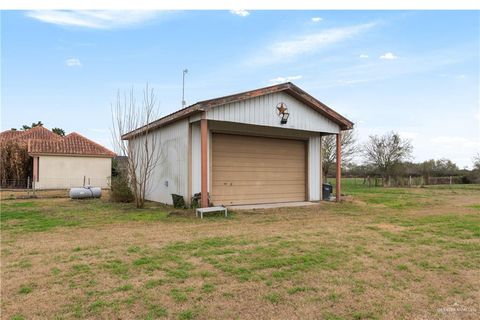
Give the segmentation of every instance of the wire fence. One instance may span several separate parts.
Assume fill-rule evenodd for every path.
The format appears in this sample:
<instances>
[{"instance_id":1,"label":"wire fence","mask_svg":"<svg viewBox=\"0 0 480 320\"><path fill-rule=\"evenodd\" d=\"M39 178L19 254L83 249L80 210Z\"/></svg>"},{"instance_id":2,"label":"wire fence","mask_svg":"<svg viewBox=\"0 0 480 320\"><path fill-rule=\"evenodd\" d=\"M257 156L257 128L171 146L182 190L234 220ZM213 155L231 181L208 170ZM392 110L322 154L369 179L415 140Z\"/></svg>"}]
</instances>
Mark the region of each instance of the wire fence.
<instances>
[{"instance_id":1,"label":"wire fence","mask_svg":"<svg viewBox=\"0 0 480 320\"><path fill-rule=\"evenodd\" d=\"M0 188L3 190L38 190L61 189L68 189L76 187L81 187L89 185L104 188L109 188L110 184L110 177L102 178L93 178L85 176L86 177L68 178L43 178L36 181L29 177L26 179L4 179L0 180Z\"/></svg>"},{"instance_id":2,"label":"wire fence","mask_svg":"<svg viewBox=\"0 0 480 320\"><path fill-rule=\"evenodd\" d=\"M361 177L342 177L342 183L346 183L350 185L356 186L375 187L416 187L428 185L441 185L462 184L466 183L464 176L455 176L433 177L416 176L400 177L391 177L390 179L386 179L381 177L371 176L365 176ZM335 183L335 177L328 177L327 180L328 182Z\"/></svg>"}]
</instances>

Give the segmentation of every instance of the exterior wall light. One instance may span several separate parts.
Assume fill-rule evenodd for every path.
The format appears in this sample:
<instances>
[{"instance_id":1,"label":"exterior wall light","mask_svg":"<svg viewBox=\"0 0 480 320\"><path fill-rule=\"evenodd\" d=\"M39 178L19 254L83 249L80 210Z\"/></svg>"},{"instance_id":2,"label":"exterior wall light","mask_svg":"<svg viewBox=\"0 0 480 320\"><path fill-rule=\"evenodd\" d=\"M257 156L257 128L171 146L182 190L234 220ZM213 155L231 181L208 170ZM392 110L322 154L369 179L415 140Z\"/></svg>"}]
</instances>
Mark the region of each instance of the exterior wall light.
<instances>
[{"instance_id":1,"label":"exterior wall light","mask_svg":"<svg viewBox=\"0 0 480 320\"><path fill-rule=\"evenodd\" d=\"M276 107L276 110L277 114L281 119L281 124L286 124L288 120L289 116L288 109L285 103L283 102L279 102Z\"/></svg>"},{"instance_id":2,"label":"exterior wall light","mask_svg":"<svg viewBox=\"0 0 480 320\"><path fill-rule=\"evenodd\" d=\"M289 113L288 112L284 112L281 117L281 124L286 124L288 120L289 116Z\"/></svg>"}]
</instances>

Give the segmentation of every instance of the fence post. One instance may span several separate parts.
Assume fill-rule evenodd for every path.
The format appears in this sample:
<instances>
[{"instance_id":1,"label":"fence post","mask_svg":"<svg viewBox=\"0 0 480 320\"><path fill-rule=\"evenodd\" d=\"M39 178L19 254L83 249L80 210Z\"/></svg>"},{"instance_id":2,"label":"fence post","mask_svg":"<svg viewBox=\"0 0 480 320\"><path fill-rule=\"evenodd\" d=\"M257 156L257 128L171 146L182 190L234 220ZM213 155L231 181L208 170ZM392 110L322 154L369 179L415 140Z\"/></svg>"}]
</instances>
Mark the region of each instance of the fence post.
<instances>
[{"instance_id":1,"label":"fence post","mask_svg":"<svg viewBox=\"0 0 480 320\"><path fill-rule=\"evenodd\" d=\"M452 176L450 176L449 179L449 183L451 186L452 182Z\"/></svg>"}]
</instances>

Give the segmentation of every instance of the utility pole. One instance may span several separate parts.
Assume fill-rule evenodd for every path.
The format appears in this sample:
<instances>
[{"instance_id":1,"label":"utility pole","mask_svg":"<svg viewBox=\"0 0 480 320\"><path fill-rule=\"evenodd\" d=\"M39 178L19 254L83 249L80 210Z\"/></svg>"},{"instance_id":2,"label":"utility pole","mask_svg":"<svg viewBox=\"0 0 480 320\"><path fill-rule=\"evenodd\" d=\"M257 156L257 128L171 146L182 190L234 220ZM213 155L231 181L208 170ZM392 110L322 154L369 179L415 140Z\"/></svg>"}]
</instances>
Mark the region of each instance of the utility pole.
<instances>
[{"instance_id":1,"label":"utility pole","mask_svg":"<svg viewBox=\"0 0 480 320\"><path fill-rule=\"evenodd\" d=\"M182 95L182 108L185 108L186 107L185 94L185 77L188 72L188 69L184 69L183 72L183 78Z\"/></svg>"}]
</instances>

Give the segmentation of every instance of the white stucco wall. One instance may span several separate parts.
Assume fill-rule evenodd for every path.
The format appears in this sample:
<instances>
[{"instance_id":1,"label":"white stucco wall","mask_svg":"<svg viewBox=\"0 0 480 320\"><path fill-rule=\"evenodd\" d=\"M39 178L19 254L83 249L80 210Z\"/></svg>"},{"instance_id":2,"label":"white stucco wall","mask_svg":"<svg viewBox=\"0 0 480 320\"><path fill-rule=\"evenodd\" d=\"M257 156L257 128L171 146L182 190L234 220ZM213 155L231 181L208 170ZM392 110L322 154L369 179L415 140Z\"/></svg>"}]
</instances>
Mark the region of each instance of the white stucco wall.
<instances>
[{"instance_id":1,"label":"white stucco wall","mask_svg":"<svg viewBox=\"0 0 480 320\"><path fill-rule=\"evenodd\" d=\"M185 200L188 201L188 156L189 124L188 119L184 119L161 128L153 132L149 135L150 139L154 138L156 141L156 151L158 154L159 160L152 173L151 177L147 186L146 199L152 201L173 204L171 194L178 194L184 196ZM139 143L143 142L145 138L141 137L129 141L134 146Z\"/></svg>"},{"instance_id":2,"label":"white stucco wall","mask_svg":"<svg viewBox=\"0 0 480 320\"><path fill-rule=\"evenodd\" d=\"M76 156L55 156L39 155L39 165L38 180L35 184L36 189L62 189L74 187L79 187L83 186L85 176L85 183L95 186L104 188L108 188L111 175L111 158L84 157Z\"/></svg>"}]
</instances>

